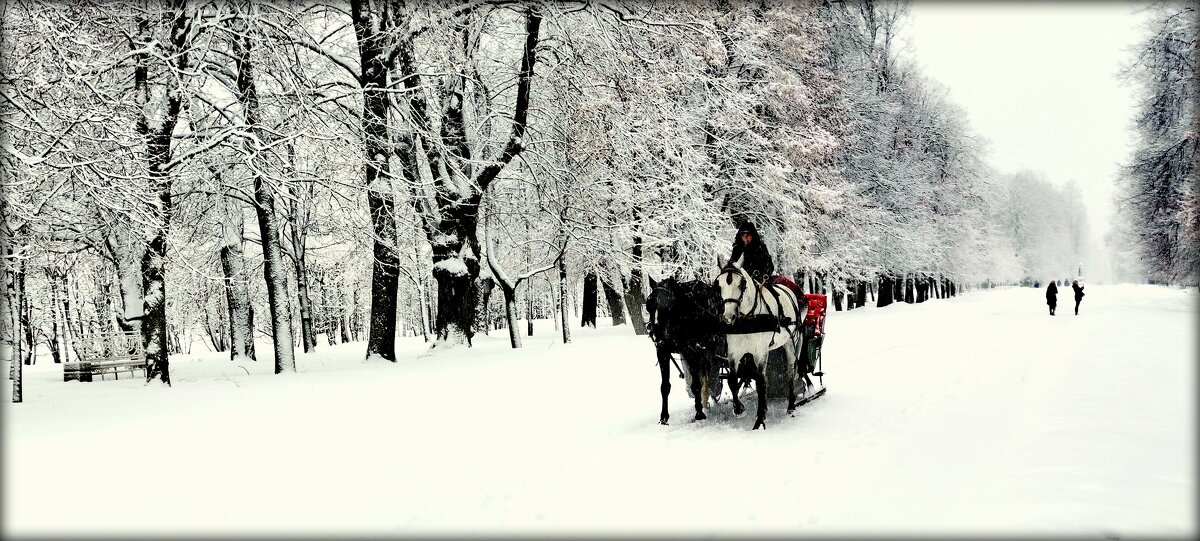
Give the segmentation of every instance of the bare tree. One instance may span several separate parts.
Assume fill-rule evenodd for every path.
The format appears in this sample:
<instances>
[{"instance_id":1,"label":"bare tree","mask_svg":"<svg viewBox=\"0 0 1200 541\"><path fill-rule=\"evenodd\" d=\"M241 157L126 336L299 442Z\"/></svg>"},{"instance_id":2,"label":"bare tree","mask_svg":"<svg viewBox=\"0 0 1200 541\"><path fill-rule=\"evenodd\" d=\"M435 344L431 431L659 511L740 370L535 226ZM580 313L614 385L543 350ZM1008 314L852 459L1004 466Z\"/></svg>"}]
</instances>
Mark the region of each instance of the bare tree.
<instances>
[{"instance_id":1,"label":"bare tree","mask_svg":"<svg viewBox=\"0 0 1200 541\"><path fill-rule=\"evenodd\" d=\"M179 120L182 106L182 86L189 63L189 42L191 30L191 20L185 0L165 0L163 20L168 29L167 38L160 42L153 36L154 22L146 14L138 16L135 43L134 93L141 112L136 128L146 143L147 170L152 188L157 192L156 211L158 223L141 259L141 270L144 295L144 307L140 323L147 359L151 364L147 380L157 377L170 385L168 359L165 273L165 260L167 256L167 235L170 227L172 208L171 170L172 158L172 135ZM160 83L165 87L162 97L157 99L151 89L151 58L156 42L161 44L163 57L169 60L168 70L159 71Z\"/></svg>"},{"instance_id":2,"label":"bare tree","mask_svg":"<svg viewBox=\"0 0 1200 541\"><path fill-rule=\"evenodd\" d=\"M263 126L260 116L258 92L255 82L255 70L252 58L253 38L247 30L245 18L254 7L246 3L231 34L232 53L235 61L237 98L243 109L243 118L250 135L244 138L244 151L249 160L253 176L254 194L264 261L264 270L275 349L275 373L296 372L291 320L284 307L288 295L285 281L286 269L281 250L279 225L276 209L276 193L266 177L268 171L281 171L278 157L269 149L280 142Z\"/></svg>"},{"instance_id":3,"label":"bare tree","mask_svg":"<svg viewBox=\"0 0 1200 541\"><path fill-rule=\"evenodd\" d=\"M517 86L510 114L505 116L510 126L509 135L501 150L491 156L477 156L465 131L468 100L472 95L463 85L471 79L467 74L454 73L441 77L427 75L418 68L414 33L404 33L396 43L396 66L408 98L401 116L409 123L408 129L401 130L397 143L398 156L413 192L413 199L432 249L433 273L438 285L436 330L439 343L471 342L477 307L480 247L476 234L479 206L483 195L505 167L526 148L525 136L542 16L533 6L523 11L525 32L517 74ZM500 116L499 107L486 99L476 116L489 119ZM475 50L470 39L465 39L459 66L471 66ZM430 78L439 92L435 100L428 99L422 85ZM432 179L433 194L423 193L421 179ZM458 33L470 32L466 26L458 25Z\"/></svg>"},{"instance_id":4,"label":"bare tree","mask_svg":"<svg viewBox=\"0 0 1200 541\"><path fill-rule=\"evenodd\" d=\"M496 281L500 286L504 298L505 312L511 347L516 349L521 347L520 333L517 327L518 316L516 302L516 293L521 284L532 277L558 267L563 255L561 248L551 261L537 264L527 261L529 267L515 275L511 274L506 270L501 262L500 239L492 235L489 249L482 253ZM489 236L486 231L489 220L485 218L483 245L487 246ZM527 317L532 319L531 312Z\"/></svg>"}]
</instances>

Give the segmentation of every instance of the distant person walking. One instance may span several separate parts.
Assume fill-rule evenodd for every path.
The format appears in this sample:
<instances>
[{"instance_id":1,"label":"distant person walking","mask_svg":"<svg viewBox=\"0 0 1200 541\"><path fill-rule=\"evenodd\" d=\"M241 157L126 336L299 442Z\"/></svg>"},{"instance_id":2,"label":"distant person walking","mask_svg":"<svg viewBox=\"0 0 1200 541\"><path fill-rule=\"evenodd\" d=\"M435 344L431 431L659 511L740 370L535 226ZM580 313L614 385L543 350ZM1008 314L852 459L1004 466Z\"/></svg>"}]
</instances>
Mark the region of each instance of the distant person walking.
<instances>
[{"instance_id":1,"label":"distant person walking","mask_svg":"<svg viewBox=\"0 0 1200 541\"><path fill-rule=\"evenodd\" d=\"M1053 279L1049 284L1046 290L1046 301L1049 307L1049 312L1051 316L1055 315L1055 311L1057 302L1057 287Z\"/></svg>"},{"instance_id":2,"label":"distant person walking","mask_svg":"<svg viewBox=\"0 0 1200 541\"><path fill-rule=\"evenodd\" d=\"M1073 280L1072 283L1072 288L1074 292L1075 308L1075 315L1078 315L1079 311L1079 306L1082 299L1084 295L1084 286L1078 283L1078 280Z\"/></svg>"}]
</instances>

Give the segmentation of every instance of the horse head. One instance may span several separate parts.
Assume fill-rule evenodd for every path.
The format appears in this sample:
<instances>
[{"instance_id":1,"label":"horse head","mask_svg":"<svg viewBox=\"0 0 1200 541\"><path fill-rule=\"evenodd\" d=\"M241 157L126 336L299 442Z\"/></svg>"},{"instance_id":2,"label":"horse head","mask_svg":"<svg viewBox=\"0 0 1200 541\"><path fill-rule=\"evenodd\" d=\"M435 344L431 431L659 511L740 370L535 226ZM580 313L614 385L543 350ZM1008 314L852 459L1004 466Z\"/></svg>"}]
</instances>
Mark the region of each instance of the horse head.
<instances>
[{"instance_id":1,"label":"horse head","mask_svg":"<svg viewBox=\"0 0 1200 541\"><path fill-rule=\"evenodd\" d=\"M668 278L661 281L650 280L651 292L647 296L645 304L649 316L648 325L648 332L652 340L659 342L665 339L664 329L670 319L676 304L676 294L677 285L674 278Z\"/></svg>"},{"instance_id":2,"label":"horse head","mask_svg":"<svg viewBox=\"0 0 1200 541\"><path fill-rule=\"evenodd\" d=\"M757 291L752 280L747 272L736 262L731 262L722 269L714 282L722 302L722 319L727 323L731 323L740 315L745 315L749 314L755 302Z\"/></svg>"}]
</instances>

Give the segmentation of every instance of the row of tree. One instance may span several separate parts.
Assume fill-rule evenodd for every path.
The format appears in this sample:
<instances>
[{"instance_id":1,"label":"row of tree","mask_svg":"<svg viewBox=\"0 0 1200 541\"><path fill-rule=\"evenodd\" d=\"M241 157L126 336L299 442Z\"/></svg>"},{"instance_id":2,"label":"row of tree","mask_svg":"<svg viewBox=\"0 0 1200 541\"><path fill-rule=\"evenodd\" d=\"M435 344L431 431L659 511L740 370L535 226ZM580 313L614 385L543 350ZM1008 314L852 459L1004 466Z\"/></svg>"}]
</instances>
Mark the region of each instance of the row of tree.
<instances>
[{"instance_id":1,"label":"row of tree","mask_svg":"<svg viewBox=\"0 0 1200 541\"><path fill-rule=\"evenodd\" d=\"M1118 216L1106 238L1116 255L1115 269L1121 279L1188 285L1200 285L1200 166L1200 118L1197 104L1200 100L1200 72L1196 64L1200 54L1200 14L1194 5L1187 3L1160 2L1151 5L1146 37L1137 50L1135 59L1126 71L1126 76L1137 84L1139 100L1134 151L1117 181L1118 193L1116 201Z\"/></svg>"},{"instance_id":2,"label":"row of tree","mask_svg":"<svg viewBox=\"0 0 1200 541\"><path fill-rule=\"evenodd\" d=\"M1006 240L1016 255L1016 266L1005 269L994 269L992 276L1008 283L1016 279L1026 286L1038 281L1073 279L1080 275L1080 265L1094 252L1089 239L1089 224L1081 190L1073 180L1062 186L1056 186L1039 174L1027 170L1000 177L1006 192L996 195L994 222L1001 226Z\"/></svg>"},{"instance_id":3,"label":"row of tree","mask_svg":"<svg viewBox=\"0 0 1200 541\"><path fill-rule=\"evenodd\" d=\"M294 344L310 350L322 332L331 341L366 340L366 357L395 361L395 338L400 333L431 334L437 348L468 343L503 314L513 347L520 347L519 316L546 308L567 342L573 313L592 323L599 311L644 331L643 303L647 276L703 277L712 272L741 221L754 219L783 269L849 306L947 296L966 283L1013 282L1044 263L1022 260L1018 238L999 221L1004 184L982 161L982 145L939 84L926 78L895 44L908 10L907 2L848 1L648 3L330 1L291 6L243 1L48 2L21 0L4 4L3 129L5 281L5 344L19 344L37 307L44 337L122 329L141 331L156 375L169 384L168 353L189 347L192 333L234 357L255 358L255 333L271 338L276 373L295 371Z\"/></svg>"}]
</instances>

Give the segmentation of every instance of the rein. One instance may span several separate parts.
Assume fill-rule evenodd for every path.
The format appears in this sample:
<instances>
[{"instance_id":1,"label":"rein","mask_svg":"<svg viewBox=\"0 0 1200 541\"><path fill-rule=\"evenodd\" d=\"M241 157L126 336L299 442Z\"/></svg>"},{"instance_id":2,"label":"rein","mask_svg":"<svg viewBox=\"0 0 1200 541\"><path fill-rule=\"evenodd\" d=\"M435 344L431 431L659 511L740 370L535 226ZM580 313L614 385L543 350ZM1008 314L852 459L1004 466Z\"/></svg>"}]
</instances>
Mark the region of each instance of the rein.
<instances>
[{"instance_id":1,"label":"rein","mask_svg":"<svg viewBox=\"0 0 1200 541\"><path fill-rule=\"evenodd\" d=\"M723 299L724 304L732 303L741 304L747 285L753 286L753 280L749 279L747 274L743 271L738 271L743 280L743 286L739 295L736 299ZM755 294L754 303L747 313L739 313L738 315L744 317L754 315L761 300L762 296L761 292L758 287L753 287ZM735 269L730 268L723 272L734 272Z\"/></svg>"}]
</instances>

